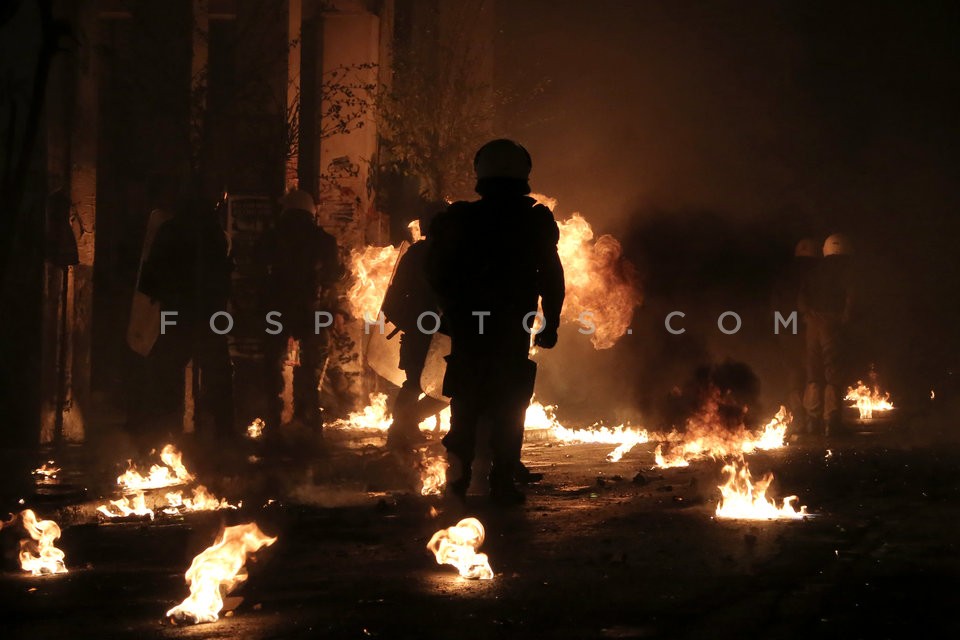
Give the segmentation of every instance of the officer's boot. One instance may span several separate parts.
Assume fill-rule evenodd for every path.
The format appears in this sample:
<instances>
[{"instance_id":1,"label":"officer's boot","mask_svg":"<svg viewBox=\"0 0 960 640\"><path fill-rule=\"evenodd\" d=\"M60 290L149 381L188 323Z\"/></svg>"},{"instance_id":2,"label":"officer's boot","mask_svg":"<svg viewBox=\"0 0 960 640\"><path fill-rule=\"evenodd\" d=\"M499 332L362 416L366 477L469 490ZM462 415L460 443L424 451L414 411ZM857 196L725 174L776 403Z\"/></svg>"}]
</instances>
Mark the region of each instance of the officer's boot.
<instances>
[{"instance_id":1,"label":"officer's boot","mask_svg":"<svg viewBox=\"0 0 960 640\"><path fill-rule=\"evenodd\" d=\"M526 495L515 486L514 475L515 464L499 464L495 462L491 470L490 477L490 498L493 503L502 506L515 506L525 503Z\"/></svg>"},{"instance_id":2,"label":"officer's boot","mask_svg":"<svg viewBox=\"0 0 960 640\"><path fill-rule=\"evenodd\" d=\"M471 481L471 469L470 465L466 465L460 457L448 451L447 456L448 465L447 472L447 481L444 496L462 504L465 503L467 494Z\"/></svg>"}]
</instances>

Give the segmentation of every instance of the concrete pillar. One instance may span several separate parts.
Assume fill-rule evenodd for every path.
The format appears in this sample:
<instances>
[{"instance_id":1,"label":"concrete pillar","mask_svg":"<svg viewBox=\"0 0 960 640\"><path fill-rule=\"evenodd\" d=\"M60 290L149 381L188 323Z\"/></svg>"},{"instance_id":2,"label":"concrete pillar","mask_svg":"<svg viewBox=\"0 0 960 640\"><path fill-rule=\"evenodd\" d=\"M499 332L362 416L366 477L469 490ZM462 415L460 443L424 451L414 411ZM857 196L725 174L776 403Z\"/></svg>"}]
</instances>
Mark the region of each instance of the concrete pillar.
<instances>
[{"instance_id":1,"label":"concrete pillar","mask_svg":"<svg viewBox=\"0 0 960 640\"><path fill-rule=\"evenodd\" d=\"M319 201L318 214L321 224L336 237L346 260L351 249L359 249L368 244L385 244L388 240L382 220L375 207L372 164L376 162L377 138L375 119L371 109L363 126L346 133L336 134L320 139L319 162ZM368 3L358 0L337 0L323 13L322 34L322 78L328 79L339 70L349 69L349 79L378 83L378 69L357 70L356 65L380 63L381 37L379 16L367 10ZM366 403L367 387L364 374L363 341L363 323L358 321L349 324L348 336L340 340L329 370L338 383L337 397L351 397L353 404ZM318 131L328 131L334 123L320 121ZM327 112L326 104L321 104L318 110L321 115Z\"/></svg>"},{"instance_id":2,"label":"concrete pillar","mask_svg":"<svg viewBox=\"0 0 960 640\"><path fill-rule=\"evenodd\" d=\"M85 434L85 417L90 414L91 346L93 311L93 270L95 254L98 115L98 58L99 12L96 0L57 3L54 11L58 17L69 19L78 37L77 49L58 57L50 79L48 126L48 166L52 183L64 183L71 203L71 225L78 244L79 264L69 267L61 277L48 271L45 295L45 323L50 329L49 335L60 335L55 348L44 348L43 357L56 359L55 370L59 376L45 377L44 384L55 384L55 389L45 389L41 420L41 441L47 443L59 439L74 442L83 441Z\"/></svg>"}]
</instances>

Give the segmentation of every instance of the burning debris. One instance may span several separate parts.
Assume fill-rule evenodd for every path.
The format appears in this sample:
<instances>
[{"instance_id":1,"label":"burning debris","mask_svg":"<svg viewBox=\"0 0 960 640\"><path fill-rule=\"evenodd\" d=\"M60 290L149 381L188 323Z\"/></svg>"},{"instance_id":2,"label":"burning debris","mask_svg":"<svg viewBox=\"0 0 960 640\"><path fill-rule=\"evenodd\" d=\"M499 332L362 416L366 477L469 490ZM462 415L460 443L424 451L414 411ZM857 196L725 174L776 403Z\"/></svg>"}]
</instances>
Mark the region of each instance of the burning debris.
<instances>
[{"instance_id":1,"label":"burning debris","mask_svg":"<svg viewBox=\"0 0 960 640\"><path fill-rule=\"evenodd\" d=\"M848 387L847 393L843 400L850 401L858 410L860 420L874 419L874 412L881 413L894 409L894 405L889 400L890 396L889 392L881 392L878 385L868 386L858 380L856 387ZM933 391L930 396L933 397Z\"/></svg>"},{"instance_id":2,"label":"burning debris","mask_svg":"<svg viewBox=\"0 0 960 640\"><path fill-rule=\"evenodd\" d=\"M19 560L22 569L34 576L62 573L66 573L67 569L64 562L65 553L53 544L61 535L61 528L52 520L38 520L36 514L29 508L20 513L22 525L29 537L20 541Z\"/></svg>"},{"instance_id":3,"label":"burning debris","mask_svg":"<svg viewBox=\"0 0 960 640\"><path fill-rule=\"evenodd\" d=\"M724 466L722 472L728 475L725 483L719 486L721 497L716 510L717 518L759 520L782 519L800 519L807 516L806 507L801 505L799 512L793 508L792 503L797 500L797 496L786 497L781 506L777 506L776 501L766 497L766 492L773 479L773 473L768 473L754 484L747 463L741 460L739 463L733 462Z\"/></svg>"},{"instance_id":4,"label":"burning debris","mask_svg":"<svg viewBox=\"0 0 960 640\"><path fill-rule=\"evenodd\" d=\"M258 439L262 436L265 426L265 422L260 418L256 418L247 426L246 435L249 439Z\"/></svg>"},{"instance_id":5,"label":"burning debris","mask_svg":"<svg viewBox=\"0 0 960 640\"><path fill-rule=\"evenodd\" d=\"M434 553L438 564L449 564L457 568L462 577L472 579L492 579L494 575L486 554L476 552L483 544L485 533L483 526L476 518L465 518L456 525L436 532L428 543L426 548Z\"/></svg>"},{"instance_id":6,"label":"burning debris","mask_svg":"<svg viewBox=\"0 0 960 640\"><path fill-rule=\"evenodd\" d=\"M179 515L185 512L208 511L227 509L235 509L239 507L230 503L225 499L219 499L207 490L205 486L199 485L192 490L192 497L184 498L181 491L168 492L165 496L169 506L162 510L164 514L171 515Z\"/></svg>"},{"instance_id":7,"label":"burning debris","mask_svg":"<svg viewBox=\"0 0 960 640\"><path fill-rule=\"evenodd\" d=\"M223 596L229 593L240 583L246 580L247 574L243 569L248 555L276 542L277 538L266 536L254 522L225 528L214 544L195 557L185 575L186 581L190 587L190 595L180 604L167 611L166 616L178 620L187 621L197 624L217 621L223 606Z\"/></svg>"},{"instance_id":8,"label":"burning debris","mask_svg":"<svg viewBox=\"0 0 960 640\"><path fill-rule=\"evenodd\" d=\"M97 512L108 518L147 517L152 521L155 515L154 510L147 507L144 493L141 489L131 496L125 496L118 500L114 500L97 507Z\"/></svg>"},{"instance_id":9,"label":"burning debris","mask_svg":"<svg viewBox=\"0 0 960 640\"><path fill-rule=\"evenodd\" d=\"M154 464L146 476L142 475L132 463L127 471L117 478L117 483L126 492L133 492L139 490L163 488L187 483L193 480L193 477L182 463L182 455L172 444L168 444L161 450L160 457L162 464Z\"/></svg>"}]
</instances>

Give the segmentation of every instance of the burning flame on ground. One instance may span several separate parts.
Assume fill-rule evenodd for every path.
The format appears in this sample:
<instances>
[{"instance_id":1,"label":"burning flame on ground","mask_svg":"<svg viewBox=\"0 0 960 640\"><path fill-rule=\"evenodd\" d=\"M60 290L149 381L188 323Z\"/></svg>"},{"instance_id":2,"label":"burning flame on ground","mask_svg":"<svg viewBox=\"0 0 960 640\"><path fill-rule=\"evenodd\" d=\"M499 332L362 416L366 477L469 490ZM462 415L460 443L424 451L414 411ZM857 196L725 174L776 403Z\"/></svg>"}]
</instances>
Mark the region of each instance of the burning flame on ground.
<instances>
[{"instance_id":1,"label":"burning flame on ground","mask_svg":"<svg viewBox=\"0 0 960 640\"><path fill-rule=\"evenodd\" d=\"M205 486L199 485L192 490L192 498L183 498L182 491L168 492L165 496L169 506L163 510L165 514L176 515L182 512L211 511L225 509L236 509L238 505L233 505L225 499L219 499L207 490Z\"/></svg>"},{"instance_id":2,"label":"burning flame on ground","mask_svg":"<svg viewBox=\"0 0 960 640\"><path fill-rule=\"evenodd\" d=\"M851 401L858 410L860 419L872 419L874 412L884 412L894 409L893 404L889 401L890 393L880 393L879 387L875 386L872 389L859 380L856 387L849 387L844 400Z\"/></svg>"},{"instance_id":3,"label":"burning flame on ground","mask_svg":"<svg viewBox=\"0 0 960 640\"><path fill-rule=\"evenodd\" d=\"M718 418L716 403L711 401L700 413L689 419L684 432L671 432L663 436L654 436L670 445L665 453L662 444L658 444L654 452L656 466L663 468L681 467L688 466L690 461L706 457L716 457L747 454L757 450L770 450L785 447L786 431L792 419L785 407L781 406L777 414L758 432L752 432L742 425L734 429L725 428Z\"/></svg>"},{"instance_id":4,"label":"burning flame on ground","mask_svg":"<svg viewBox=\"0 0 960 640\"><path fill-rule=\"evenodd\" d=\"M139 490L161 488L187 483L194 478L187 470L182 462L182 454L171 444L167 444L161 452L160 457L163 464L152 466L147 476L142 475L132 463L126 472L117 478L117 483L126 491L132 492Z\"/></svg>"},{"instance_id":5,"label":"burning flame on ground","mask_svg":"<svg viewBox=\"0 0 960 640\"><path fill-rule=\"evenodd\" d=\"M52 520L37 520L36 514L28 508L20 513L22 523L25 530L30 537L20 541L19 559L21 568L35 576L67 572L64 561L65 553L53 544L61 535L61 528Z\"/></svg>"},{"instance_id":6,"label":"burning flame on ground","mask_svg":"<svg viewBox=\"0 0 960 640\"><path fill-rule=\"evenodd\" d=\"M494 575L486 554L476 552L483 544L485 533L483 526L476 518L465 518L456 525L436 532L428 543L426 548L435 554L437 564L449 564L457 568L462 577L472 579L492 579Z\"/></svg>"},{"instance_id":7,"label":"burning flame on ground","mask_svg":"<svg viewBox=\"0 0 960 640\"><path fill-rule=\"evenodd\" d=\"M108 503L97 507L97 512L109 518L126 517L136 516L154 518L154 511L146 506L144 491L140 490L131 496L125 496L118 500L109 501Z\"/></svg>"},{"instance_id":8,"label":"burning flame on ground","mask_svg":"<svg viewBox=\"0 0 960 640\"><path fill-rule=\"evenodd\" d=\"M223 606L223 595L227 594L248 577L243 569L248 554L275 543L278 538L266 536L254 522L225 528L214 544L195 557L185 576L190 588L190 595L179 605L168 610L165 616L191 621L195 624L217 621Z\"/></svg>"},{"instance_id":9,"label":"burning flame on ground","mask_svg":"<svg viewBox=\"0 0 960 640\"><path fill-rule=\"evenodd\" d=\"M61 468L55 465L55 461L49 460L41 465L40 467L32 471L32 475L37 476L40 482L56 479L58 474L61 470Z\"/></svg>"},{"instance_id":10,"label":"burning flame on ground","mask_svg":"<svg viewBox=\"0 0 960 640\"><path fill-rule=\"evenodd\" d=\"M258 439L262 436L265 426L265 422L260 418L256 418L247 427L246 434L249 439Z\"/></svg>"},{"instance_id":11,"label":"burning flame on ground","mask_svg":"<svg viewBox=\"0 0 960 640\"><path fill-rule=\"evenodd\" d=\"M568 220L558 222L560 234L558 252L565 272L566 292L562 315L562 320L579 323L587 312L596 329L590 339L596 349L610 348L625 334L631 323L634 311L642 300L633 265L623 257L621 244L613 236L605 234L595 238L593 228L580 213L573 213ZM556 208L557 200L540 194L531 194L532 197L552 210Z\"/></svg>"},{"instance_id":12,"label":"burning flame on ground","mask_svg":"<svg viewBox=\"0 0 960 640\"><path fill-rule=\"evenodd\" d=\"M440 495L446 482L446 478L447 462L443 456L424 456L419 464L421 476L421 488L420 492L422 496Z\"/></svg>"},{"instance_id":13,"label":"burning flame on ground","mask_svg":"<svg viewBox=\"0 0 960 640\"><path fill-rule=\"evenodd\" d=\"M753 482L747 463L741 461L740 465L735 462L725 465L722 470L727 476L726 482L719 486L721 497L716 510L716 516L720 518L757 520L782 519L799 519L808 515L804 505L797 512L791 504L798 498L793 496L786 497L780 507L775 501L766 497L766 492L773 479L773 473L768 473L758 481Z\"/></svg>"}]
</instances>

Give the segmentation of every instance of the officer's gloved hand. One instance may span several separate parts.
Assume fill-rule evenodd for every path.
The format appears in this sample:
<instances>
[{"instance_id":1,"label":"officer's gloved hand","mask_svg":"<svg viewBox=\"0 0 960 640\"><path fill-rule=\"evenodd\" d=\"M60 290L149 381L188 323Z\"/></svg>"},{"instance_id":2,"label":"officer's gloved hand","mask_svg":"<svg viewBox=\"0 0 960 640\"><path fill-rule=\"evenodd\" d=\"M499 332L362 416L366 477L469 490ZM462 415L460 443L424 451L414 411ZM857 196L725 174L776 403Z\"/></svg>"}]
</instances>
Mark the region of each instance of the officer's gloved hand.
<instances>
[{"instance_id":1,"label":"officer's gloved hand","mask_svg":"<svg viewBox=\"0 0 960 640\"><path fill-rule=\"evenodd\" d=\"M556 328L548 326L543 329L540 333L536 334L534 341L535 346L546 349L551 349L557 344L558 336Z\"/></svg>"}]
</instances>

